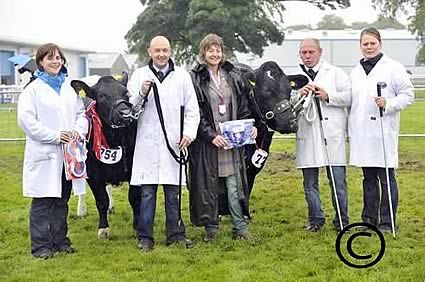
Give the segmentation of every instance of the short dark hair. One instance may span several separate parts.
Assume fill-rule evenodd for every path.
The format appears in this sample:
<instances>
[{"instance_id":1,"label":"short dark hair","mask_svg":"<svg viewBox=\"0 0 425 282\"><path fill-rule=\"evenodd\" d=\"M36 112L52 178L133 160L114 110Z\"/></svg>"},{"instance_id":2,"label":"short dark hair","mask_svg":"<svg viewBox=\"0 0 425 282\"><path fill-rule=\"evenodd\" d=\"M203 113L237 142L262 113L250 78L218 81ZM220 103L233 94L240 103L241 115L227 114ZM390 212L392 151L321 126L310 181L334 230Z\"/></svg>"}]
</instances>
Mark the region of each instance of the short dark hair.
<instances>
[{"instance_id":1,"label":"short dark hair","mask_svg":"<svg viewBox=\"0 0 425 282\"><path fill-rule=\"evenodd\" d=\"M48 43L39 47L36 54L36 62L38 69L44 71L43 66L42 68L41 61L47 56L53 56L56 50L58 52L60 56L63 61L63 65L64 64L66 63L66 59L58 45L57 45L53 43Z\"/></svg>"},{"instance_id":2,"label":"short dark hair","mask_svg":"<svg viewBox=\"0 0 425 282\"><path fill-rule=\"evenodd\" d=\"M375 37L381 44L381 37L380 33L377 28L373 27L368 27L364 29L363 29L360 35L360 41L361 41L363 36L365 35L369 35Z\"/></svg>"}]
</instances>

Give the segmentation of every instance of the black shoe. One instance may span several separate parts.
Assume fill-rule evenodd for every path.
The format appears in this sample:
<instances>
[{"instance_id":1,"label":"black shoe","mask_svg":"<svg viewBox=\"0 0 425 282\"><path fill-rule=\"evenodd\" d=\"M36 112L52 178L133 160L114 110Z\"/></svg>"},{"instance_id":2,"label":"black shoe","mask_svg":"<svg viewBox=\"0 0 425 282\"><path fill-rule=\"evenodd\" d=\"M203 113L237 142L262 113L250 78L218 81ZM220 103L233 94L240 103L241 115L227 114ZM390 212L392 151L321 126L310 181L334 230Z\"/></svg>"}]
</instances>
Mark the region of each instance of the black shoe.
<instances>
[{"instance_id":1,"label":"black shoe","mask_svg":"<svg viewBox=\"0 0 425 282\"><path fill-rule=\"evenodd\" d=\"M306 231L313 232L318 232L323 226L324 225L314 224L310 224L308 225L304 228Z\"/></svg>"},{"instance_id":2,"label":"black shoe","mask_svg":"<svg viewBox=\"0 0 425 282\"><path fill-rule=\"evenodd\" d=\"M58 247L57 251L60 253L64 253L69 254L75 253L76 251L72 246L68 245L66 245Z\"/></svg>"},{"instance_id":3,"label":"black shoe","mask_svg":"<svg viewBox=\"0 0 425 282\"><path fill-rule=\"evenodd\" d=\"M203 240L204 242L208 242L215 241L217 238L217 233L215 232L206 232L204 238L203 236Z\"/></svg>"},{"instance_id":4,"label":"black shoe","mask_svg":"<svg viewBox=\"0 0 425 282\"><path fill-rule=\"evenodd\" d=\"M48 249L42 249L44 250L37 251L37 252L33 254L33 257L41 259L49 259L53 257L54 256L54 252L52 250Z\"/></svg>"},{"instance_id":5,"label":"black shoe","mask_svg":"<svg viewBox=\"0 0 425 282\"><path fill-rule=\"evenodd\" d=\"M174 244L181 245L185 247L186 249L190 249L193 248L194 244L192 240L185 238L184 238L180 240L168 241L166 243L167 246Z\"/></svg>"},{"instance_id":6,"label":"black shoe","mask_svg":"<svg viewBox=\"0 0 425 282\"><path fill-rule=\"evenodd\" d=\"M243 232L245 233L238 234L234 233L233 235L232 233L232 239L237 240L242 240L249 241L253 239L252 235L248 232Z\"/></svg>"},{"instance_id":7,"label":"black shoe","mask_svg":"<svg viewBox=\"0 0 425 282\"><path fill-rule=\"evenodd\" d=\"M140 239L138 243L138 248L143 251L145 252L149 252L149 251L153 250L154 242L152 240L148 239Z\"/></svg>"}]
</instances>

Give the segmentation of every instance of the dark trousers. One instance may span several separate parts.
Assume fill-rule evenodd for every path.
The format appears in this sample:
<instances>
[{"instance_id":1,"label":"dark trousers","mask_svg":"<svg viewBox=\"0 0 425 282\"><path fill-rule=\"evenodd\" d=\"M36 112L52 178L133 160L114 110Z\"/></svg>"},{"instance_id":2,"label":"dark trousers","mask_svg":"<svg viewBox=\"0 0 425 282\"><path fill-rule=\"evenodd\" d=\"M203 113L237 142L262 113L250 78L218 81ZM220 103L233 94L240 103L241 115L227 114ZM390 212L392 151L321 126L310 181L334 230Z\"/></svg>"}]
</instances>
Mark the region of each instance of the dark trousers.
<instances>
[{"instance_id":1,"label":"dark trousers","mask_svg":"<svg viewBox=\"0 0 425 282\"><path fill-rule=\"evenodd\" d=\"M182 219L179 223L179 212L178 189L178 185L163 185L165 197L166 229L166 244L185 239L185 226ZM154 241L153 229L156 207L157 184L153 184L151 185L141 185L141 192L142 194L140 206L140 211L138 229L138 236L139 240L144 239L148 239Z\"/></svg>"},{"instance_id":2,"label":"dark trousers","mask_svg":"<svg viewBox=\"0 0 425 282\"><path fill-rule=\"evenodd\" d=\"M362 167L364 179L363 180L363 203L362 220L367 223L369 223L380 228L384 228L391 229L391 220L390 213L388 192L385 168L369 167ZM394 221L395 224L396 220L396 214L398 203L398 189L395 177L395 172L394 168L389 168L389 179L392 202Z\"/></svg>"},{"instance_id":3,"label":"dark trousers","mask_svg":"<svg viewBox=\"0 0 425 282\"><path fill-rule=\"evenodd\" d=\"M54 251L72 245L67 235L68 229L67 223L68 211L68 201L70 197L72 185L72 181L67 181L63 171L62 178L62 198L33 198L31 203L30 212L30 218L29 222L31 241L31 253L34 254L44 251L47 249Z\"/></svg>"}]
</instances>

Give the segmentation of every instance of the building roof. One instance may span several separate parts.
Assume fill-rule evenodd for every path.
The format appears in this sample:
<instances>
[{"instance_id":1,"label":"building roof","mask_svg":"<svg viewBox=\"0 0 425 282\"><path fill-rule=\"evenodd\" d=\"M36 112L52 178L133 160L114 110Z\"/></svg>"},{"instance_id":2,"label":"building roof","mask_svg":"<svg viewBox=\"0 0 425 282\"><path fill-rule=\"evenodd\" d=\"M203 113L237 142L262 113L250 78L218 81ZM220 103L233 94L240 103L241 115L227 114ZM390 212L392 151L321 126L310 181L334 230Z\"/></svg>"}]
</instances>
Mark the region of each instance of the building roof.
<instances>
[{"instance_id":1,"label":"building roof","mask_svg":"<svg viewBox=\"0 0 425 282\"><path fill-rule=\"evenodd\" d=\"M138 54L124 54L122 55L128 66L132 66L134 64L138 62Z\"/></svg>"},{"instance_id":2,"label":"building roof","mask_svg":"<svg viewBox=\"0 0 425 282\"><path fill-rule=\"evenodd\" d=\"M360 36L361 30L354 30L350 29L340 30L296 30L286 29L285 32L285 40L302 40L308 37L315 38L319 40L359 40ZM383 29L379 31L383 40L400 39L405 39L416 40L416 36L406 29L402 30L390 29Z\"/></svg>"},{"instance_id":3,"label":"building roof","mask_svg":"<svg viewBox=\"0 0 425 282\"><path fill-rule=\"evenodd\" d=\"M25 38L17 36L15 36L0 34L0 42L3 42L16 45L17 44L21 44L21 45L38 47L48 42L44 41L43 41L39 39L31 38ZM83 53L92 53L96 51L86 48L79 47L71 44L67 44L66 42L56 42L55 40L56 45L57 43L61 49L71 51L75 51Z\"/></svg>"},{"instance_id":4,"label":"building roof","mask_svg":"<svg viewBox=\"0 0 425 282\"><path fill-rule=\"evenodd\" d=\"M118 58L118 57L123 55L117 53L98 53L94 54L89 54L88 59L88 64L89 68L111 68Z\"/></svg>"}]
</instances>

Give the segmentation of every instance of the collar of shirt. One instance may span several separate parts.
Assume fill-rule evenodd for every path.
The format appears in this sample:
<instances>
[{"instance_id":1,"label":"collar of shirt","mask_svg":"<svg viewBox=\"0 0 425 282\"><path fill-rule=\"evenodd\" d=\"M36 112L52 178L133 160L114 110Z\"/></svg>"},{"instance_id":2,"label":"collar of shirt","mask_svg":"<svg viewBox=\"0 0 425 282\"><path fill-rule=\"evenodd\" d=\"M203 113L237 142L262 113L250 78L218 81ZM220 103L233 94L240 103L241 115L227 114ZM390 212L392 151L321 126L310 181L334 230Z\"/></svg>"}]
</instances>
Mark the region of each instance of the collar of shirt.
<instances>
[{"instance_id":1,"label":"collar of shirt","mask_svg":"<svg viewBox=\"0 0 425 282\"><path fill-rule=\"evenodd\" d=\"M210 76L216 85L218 89L220 87L221 75L220 69L218 69L218 79L217 81L211 70L209 70L209 72Z\"/></svg>"},{"instance_id":2,"label":"collar of shirt","mask_svg":"<svg viewBox=\"0 0 425 282\"><path fill-rule=\"evenodd\" d=\"M163 68L161 69L157 68L154 64L153 66L156 72L159 73L157 72L162 71L164 75L164 77L167 73L170 67L169 68L169 63L167 63L167 65Z\"/></svg>"}]
</instances>

